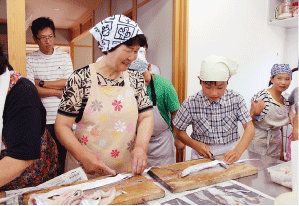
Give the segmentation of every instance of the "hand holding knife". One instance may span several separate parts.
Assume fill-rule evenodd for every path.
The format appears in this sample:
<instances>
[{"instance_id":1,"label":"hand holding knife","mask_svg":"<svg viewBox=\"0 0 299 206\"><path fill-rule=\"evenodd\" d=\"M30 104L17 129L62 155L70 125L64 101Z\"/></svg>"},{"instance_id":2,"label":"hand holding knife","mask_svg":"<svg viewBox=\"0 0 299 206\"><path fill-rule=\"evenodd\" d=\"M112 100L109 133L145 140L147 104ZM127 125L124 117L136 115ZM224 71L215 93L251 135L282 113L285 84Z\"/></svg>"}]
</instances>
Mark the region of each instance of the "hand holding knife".
<instances>
[{"instance_id":1,"label":"hand holding knife","mask_svg":"<svg viewBox=\"0 0 299 206\"><path fill-rule=\"evenodd\" d=\"M220 165L221 166L226 169L228 169L228 167L220 160L210 152L211 156L212 161L213 160L217 160L221 162L219 163Z\"/></svg>"}]
</instances>

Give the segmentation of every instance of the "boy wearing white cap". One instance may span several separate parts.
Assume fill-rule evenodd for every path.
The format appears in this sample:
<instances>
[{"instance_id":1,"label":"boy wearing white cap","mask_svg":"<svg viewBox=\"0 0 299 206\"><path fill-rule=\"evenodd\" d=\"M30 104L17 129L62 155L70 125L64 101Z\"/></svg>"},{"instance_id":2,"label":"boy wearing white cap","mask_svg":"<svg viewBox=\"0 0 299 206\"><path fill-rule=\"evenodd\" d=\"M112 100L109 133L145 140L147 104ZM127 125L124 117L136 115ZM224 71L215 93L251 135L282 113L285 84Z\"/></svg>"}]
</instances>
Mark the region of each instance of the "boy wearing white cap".
<instances>
[{"instance_id":1,"label":"boy wearing white cap","mask_svg":"<svg viewBox=\"0 0 299 206\"><path fill-rule=\"evenodd\" d=\"M230 77L236 73L238 66L236 61L223 57L211 55L202 62L199 78L202 90L186 99L181 106L172 124L177 128L175 132L178 132L178 136L182 142L192 148L191 159L205 158L211 158L211 153L215 155L224 154L223 162L230 164L238 160L250 143L254 135L254 128L251 117L246 107L244 99L240 94L232 90L226 89ZM236 147L234 143L240 138L238 134L238 121L240 121L244 128L244 134ZM193 131L190 137L187 135L186 130L191 123Z\"/></svg>"}]
</instances>

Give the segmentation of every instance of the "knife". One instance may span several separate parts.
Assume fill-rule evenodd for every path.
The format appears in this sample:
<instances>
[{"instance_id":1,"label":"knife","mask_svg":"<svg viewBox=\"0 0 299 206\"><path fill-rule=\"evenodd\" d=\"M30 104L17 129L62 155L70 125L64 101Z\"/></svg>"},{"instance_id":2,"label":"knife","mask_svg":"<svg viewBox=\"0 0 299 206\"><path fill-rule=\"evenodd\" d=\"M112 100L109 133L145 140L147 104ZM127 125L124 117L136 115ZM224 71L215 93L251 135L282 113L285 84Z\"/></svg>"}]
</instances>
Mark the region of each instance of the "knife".
<instances>
[{"instance_id":1,"label":"knife","mask_svg":"<svg viewBox=\"0 0 299 206\"><path fill-rule=\"evenodd\" d=\"M223 160L218 160L220 159L215 156L210 152L211 156L212 155L211 159L213 160L217 160L221 162L219 163L220 165L221 166L226 169L228 169L228 167L221 161Z\"/></svg>"},{"instance_id":2,"label":"knife","mask_svg":"<svg viewBox=\"0 0 299 206\"><path fill-rule=\"evenodd\" d=\"M153 172L152 172L150 169L147 173L154 179L167 189L172 193L173 193L173 188L168 184L160 178Z\"/></svg>"}]
</instances>

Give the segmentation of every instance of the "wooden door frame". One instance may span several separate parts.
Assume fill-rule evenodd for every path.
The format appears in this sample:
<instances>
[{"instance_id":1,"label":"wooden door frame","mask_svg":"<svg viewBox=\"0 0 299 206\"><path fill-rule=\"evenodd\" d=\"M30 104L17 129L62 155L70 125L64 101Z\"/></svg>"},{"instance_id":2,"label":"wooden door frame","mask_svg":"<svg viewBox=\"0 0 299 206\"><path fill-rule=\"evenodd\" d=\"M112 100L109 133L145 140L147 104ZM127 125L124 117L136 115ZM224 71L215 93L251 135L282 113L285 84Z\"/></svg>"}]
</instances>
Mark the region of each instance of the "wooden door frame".
<instances>
[{"instance_id":1,"label":"wooden door frame","mask_svg":"<svg viewBox=\"0 0 299 206\"><path fill-rule=\"evenodd\" d=\"M189 4L189 0L173 0L173 24L172 47L172 82L177 93L181 105L187 97L187 91L188 57L188 20ZM185 161L186 151L185 148L181 150L177 150L177 162Z\"/></svg>"}]
</instances>

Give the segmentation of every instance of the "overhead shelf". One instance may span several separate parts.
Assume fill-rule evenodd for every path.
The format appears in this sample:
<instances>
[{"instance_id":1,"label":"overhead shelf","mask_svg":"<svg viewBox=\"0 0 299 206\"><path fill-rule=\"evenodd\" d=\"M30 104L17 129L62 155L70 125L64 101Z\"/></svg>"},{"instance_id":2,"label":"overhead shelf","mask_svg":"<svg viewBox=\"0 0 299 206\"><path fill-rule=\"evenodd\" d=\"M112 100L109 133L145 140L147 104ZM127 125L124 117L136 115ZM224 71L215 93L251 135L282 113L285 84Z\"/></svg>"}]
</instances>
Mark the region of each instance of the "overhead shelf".
<instances>
[{"instance_id":1,"label":"overhead shelf","mask_svg":"<svg viewBox=\"0 0 299 206\"><path fill-rule=\"evenodd\" d=\"M291 17L293 18L289 18L280 20L276 19L271 21L268 21L268 25L280 27L287 28L294 28L298 27L298 17Z\"/></svg>"},{"instance_id":2,"label":"overhead shelf","mask_svg":"<svg viewBox=\"0 0 299 206\"><path fill-rule=\"evenodd\" d=\"M297 28L298 26L298 17L293 17L280 20L279 19L275 19L275 11L278 5L284 2L284 0L268 0L267 17L267 24L273 26L275 26L288 29L289 28ZM292 0L292 2L295 2L299 0L297 0Z\"/></svg>"}]
</instances>

